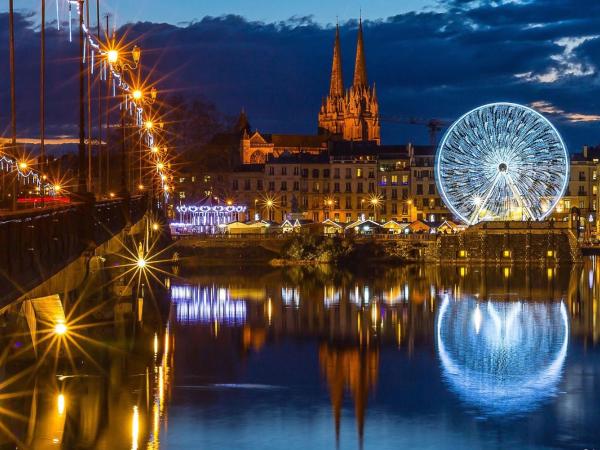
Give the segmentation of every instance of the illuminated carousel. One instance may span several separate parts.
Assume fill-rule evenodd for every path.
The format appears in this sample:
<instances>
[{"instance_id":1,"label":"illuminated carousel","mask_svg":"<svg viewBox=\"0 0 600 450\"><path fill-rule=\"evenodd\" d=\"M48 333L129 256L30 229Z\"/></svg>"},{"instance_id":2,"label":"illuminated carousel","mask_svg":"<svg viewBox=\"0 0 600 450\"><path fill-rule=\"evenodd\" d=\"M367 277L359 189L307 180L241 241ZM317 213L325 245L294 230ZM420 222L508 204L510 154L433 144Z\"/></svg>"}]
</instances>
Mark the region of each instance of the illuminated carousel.
<instances>
[{"instance_id":1,"label":"illuminated carousel","mask_svg":"<svg viewBox=\"0 0 600 450\"><path fill-rule=\"evenodd\" d=\"M228 201L224 203L217 198L207 197L195 204L176 206L178 217L178 221L170 224L172 233L177 234L214 234L222 232L225 225L233 222L246 220L247 207L244 205L238 205Z\"/></svg>"}]
</instances>

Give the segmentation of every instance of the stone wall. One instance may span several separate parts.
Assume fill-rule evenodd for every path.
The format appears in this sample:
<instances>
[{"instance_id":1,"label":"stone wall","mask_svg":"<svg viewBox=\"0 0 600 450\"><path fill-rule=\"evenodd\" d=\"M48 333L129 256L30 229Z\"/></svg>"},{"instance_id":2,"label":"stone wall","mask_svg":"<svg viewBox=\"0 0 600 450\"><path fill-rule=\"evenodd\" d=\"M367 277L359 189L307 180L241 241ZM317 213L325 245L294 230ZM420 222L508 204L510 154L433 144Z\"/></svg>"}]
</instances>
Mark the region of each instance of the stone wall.
<instances>
[{"instance_id":1,"label":"stone wall","mask_svg":"<svg viewBox=\"0 0 600 450\"><path fill-rule=\"evenodd\" d=\"M439 236L439 261L490 263L522 262L546 264L551 263L566 263L577 262L581 260L581 252L573 233L566 223L558 222L484 222L472 227L460 234Z\"/></svg>"}]
</instances>

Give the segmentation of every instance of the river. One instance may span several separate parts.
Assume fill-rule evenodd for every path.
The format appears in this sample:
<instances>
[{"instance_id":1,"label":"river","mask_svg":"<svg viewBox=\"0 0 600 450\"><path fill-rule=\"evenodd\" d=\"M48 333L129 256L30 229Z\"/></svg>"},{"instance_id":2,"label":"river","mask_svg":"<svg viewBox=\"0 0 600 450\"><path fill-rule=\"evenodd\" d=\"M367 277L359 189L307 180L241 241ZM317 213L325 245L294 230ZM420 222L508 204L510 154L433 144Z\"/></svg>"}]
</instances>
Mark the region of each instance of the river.
<instances>
[{"instance_id":1,"label":"river","mask_svg":"<svg viewBox=\"0 0 600 450\"><path fill-rule=\"evenodd\" d=\"M38 358L7 358L0 393L0 430L5 448L14 448L14 441L33 448L163 449L417 449L598 448L600 444L600 310L600 261L589 257L582 265L549 268L449 266L368 267L351 271L329 267L273 268L264 266L182 269L178 276L157 275L165 292L145 287L140 308L106 294L104 306L82 320L90 330L69 327L71 335L55 359L51 350L42 365L33 362ZM11 329L11 353L24 346L25 339Z\"/></svg>"}]
</instances>

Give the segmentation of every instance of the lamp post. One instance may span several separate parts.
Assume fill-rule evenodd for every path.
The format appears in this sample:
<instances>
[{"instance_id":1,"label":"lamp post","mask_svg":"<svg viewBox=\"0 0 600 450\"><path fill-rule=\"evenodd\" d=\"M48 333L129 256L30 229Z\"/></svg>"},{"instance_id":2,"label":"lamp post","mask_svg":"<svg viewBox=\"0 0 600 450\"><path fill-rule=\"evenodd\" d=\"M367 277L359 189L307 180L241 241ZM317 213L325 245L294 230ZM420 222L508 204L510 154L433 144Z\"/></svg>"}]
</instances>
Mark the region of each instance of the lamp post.
<instances>
[{"instance_id":1,"label":"lamp post","mask_svg":"<svg viewBox=\"0 0 600 450\"><path fill-rule=\"evenodd\" d=\"M85 194L87 189L86 182L86 167L85 154L86 150L85 141L85 105L84 101L85 91L85 69L83 57L84 51L83 11L84 0L79 0L79 74L79 137L78 160L78 188L77 190L79 194Z\"/></svg>"},{"instance_id":2,"label":"lamp post","mask_svg":"<svg viewBox=\"0 0 600 450\"><path fill-rule=\"evenodd\" d=\"M137 45L129 52L121 52L114 48L110 48L106 53L107 62L112 66L117 67L122 72L135 70L138 68L141 57L141 50ZM126 140L125 113L125 108L127 101L127 93L123 91L122 98L122 103L120 112L121 116L122 140L121 145L121 194L124 198L129 196L129 190L128 173L129 175L128 154ZM130 52L133 63L133 64L125 60L125 56Z\"/></svg>"},{"instance_id":3,"label":"lamp post","mask_svg":"<svg viewBox=\"0 0 600 450\"><path fill-rule=\"evenodd\" d=\"M11 101L10 105L11 113L11 143L13 158L16 151L16 104L15 81L15 53L14 30L14 7L13 0L9 0L9 54L10 76L10 93ZM17 202L17 195L18 191L17 187L18 179L18 171L14 170L13 172L11 204L13 210L16 210Z\"/></svg>"}]
</instances>

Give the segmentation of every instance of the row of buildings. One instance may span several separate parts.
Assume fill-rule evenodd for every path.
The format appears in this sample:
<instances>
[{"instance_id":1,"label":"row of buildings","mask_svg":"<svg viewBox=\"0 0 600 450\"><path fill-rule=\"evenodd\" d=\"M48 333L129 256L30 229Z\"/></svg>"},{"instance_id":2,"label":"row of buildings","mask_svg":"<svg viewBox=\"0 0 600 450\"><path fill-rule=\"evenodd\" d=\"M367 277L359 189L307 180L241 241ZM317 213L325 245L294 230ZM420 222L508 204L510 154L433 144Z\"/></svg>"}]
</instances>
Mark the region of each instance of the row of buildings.
<instances>
[{"instance_id":1,"label":"row of buildings","mask_svg":"<svg viewBox=\"0 0 600 450\"><path fill-rule=\"evenodd\" d=\"M248 219L264 219L281 222L291 217L320 222L328 219L348 223L364 218L384 222L390 220L405 222L420 220L439 222L452 218L438 192L434 175L435 147L414 145L381 145L378 101L375 85L368 84L362 26L359 24L353 81L349 88L344 88L339 29L336 30L329 93L322 103L318 113L317 133L313 135L266 134L252 129L244 111L232 132L217 134L208 145L211 149L227 153L230 164L227 170L208 172L190 168L179 177L178 194L180 204L189 203L200 197L211 196L247 206ZM576 211L583 225L594 226L598 200L598 151L584 148L582 153L572 156L569 189L555 211L556 220L565 220Z\"/></svg>"}]
</instances>

